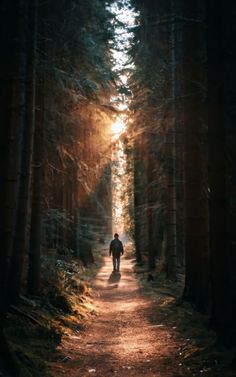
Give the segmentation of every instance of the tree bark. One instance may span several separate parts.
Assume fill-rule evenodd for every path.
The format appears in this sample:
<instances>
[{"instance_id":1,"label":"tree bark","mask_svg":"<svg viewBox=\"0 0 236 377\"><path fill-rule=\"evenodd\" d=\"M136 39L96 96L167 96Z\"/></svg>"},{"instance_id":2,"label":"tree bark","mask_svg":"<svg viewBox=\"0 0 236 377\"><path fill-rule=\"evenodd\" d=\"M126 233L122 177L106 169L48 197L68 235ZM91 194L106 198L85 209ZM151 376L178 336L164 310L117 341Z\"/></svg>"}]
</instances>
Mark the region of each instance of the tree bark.
<instances>
[{"instance_id":1,"label":"tree bark","mask_svg":"<svg viewBox=\"0 0 236 377\"><path fill-rule=\"evenodd\" d=\"M147 214L148 236L148 253L149 269L151 270L155 268L156 264L155 260L156 254L156 246L154 239L154 235L157 230L154 227L154 205L155 201L154 194L155 174L154 163L153 159L154 159L152 148L152 139L156 135L148 134L149 140L147 148L149 152L147 158Z\"/></svg>"},{"instance_id":2,"label":"tree bark","mask_svg":"<svg viewBox=\"0 0 236 377\"><path fill-rule=\"evenodd\" d=\"M147 232L148 234L147 221L147 217L146 213L147 209L146 207L147 201L147 180L145 168L144 163L144 154L146 149L144 145L143 135L138 135L138 139L135 140L134 151L134 201L135 233L135 241L136 259L138 263L142 263L142 254L146 249L148 245L148 239Z\"/></svg>"},{"instance_id":3,"label":"tree bark","mask_svg":"<svg viewBox=\"0 0 236 377\"><path fill-rule=\"evenodd\" d=\"M33 170L32 174L33 178L32 191L31 216L30 241L29 248L29 259L28 282L28 290L30 294L37 295L40 290L40 271L41 267L40 258L41 254L42 222L43 181L45 165L44 133L45 117L45 74L43 70L45 59L46 47L45 21L47 13L47 7L46 3L39 3L36 18L37 27L35 32L37 39L36 68L36 84L35 107L35 129L33 155Z\"/></svg>"},{"instance_id":4,"label":"tree bark","mask_svg":"<svg viewBox=\"0 0 236 377\"><path fill-rule=\"evenodd\" d=\"M25 66L25 55L21 50L23 39L19 37L21 30L21 21L18 2L14 3L6 1L1 1L0 10L1 17L0 22L0 44L1 48L0 71L0 178L0 241L1 248L0 255L0 353L12 373L16 373L15 367L4 331L5 317L8 306L7 290L8 286L9 259L12 253L12 249L16 216L19 176L19 171L20 161L19 154L22 138L22 129L24 110L24 102L25 84L23 79Z\"/></svg>"},{"instance_id":5,"label":"tree bark","mask_svg":"<svg viewBox=\"0 0 236 377\"><path fill-rule=\"evenodd\" d=\"M1 145L0 149L1 157L1 165L0 204L1 208L0 239L1 246L0 261L0 293L2 298L0 302L1 312L6 311L6 293L8 282L8 266L12 251L16 217L16 212L18 199L19 181L19 173L21 160L20 155L20 150L22 142L22 134L24 118L25 100L25 83L24 79L25 71L25 63L26 57L25 52L22 48L25 42L22 32L22 28L23 20L21 16L18 3L12 5L7 2L2 4L3 10L1 24L2 29L0 34L3 38L1 45L3 49L1 64L1 71L4 75L1 77L0 102L1 109L0 114L2 127L1 128Z\"/></svg>"},{"instance_id":6,"label":"tree bark","mask_svg":"<svg viewBox=\"0 0 236 377\"><path fill-rule=\"evenodd\" d=\"M177 265L177 246L176 223L177 208L176 201L176 41L175 34L176 30L175 19L176 18L175 11L175 5L173 0L170 0L170 6L171 18L169 36L169 46L170 54L169 58L170 64L170 92L171 104L168 129L167 134L168 154L167 177L167 204L166 227L167 236L166 255L166 269L168 278L176 279Z\"/></svg>"},{"instance_id":7,"label":"tree bark","mask_svg":"<svg viewBox=\"0 0 236 377\"><path fill-rule=\"evenodd\" d=\"M211 270L212 306L212 322L221 335L229 335L232 330L230 330L233 323L231 276L230 260L229 249L227 248L226 235L227 218L226 213L226 175L225 122L225 96L224 89L225 85L224 74L224 45L223 47L225 21L224 16L225 9L221 0L212 1L208 0L207 5L207 43L208 93L208 133L209 155L209 182L210 236Z\"/></svg>"},{"instance_id":8,"label":"tree bark","mask_svg":"<svg viewBox=\"0 0 236 377\"><path fill-rule=\"evenodd\" d=\"M38 84L38 98L36 104L36 114L35 131L34 146L33 169L33 184L32 193L31 216L30 242L29 249L29 261L28 284L28 290L30 294L37 295L40 289L40 265L42 225L41 223L42 217L42 189L44 166L44 139L43 135L44 115L44 108L42 88L43 84L42 79Z\"/></svg>"},{"instance_id":9,"label":"tree bark","mask_svg":"<svg viewBox=\"0 0 236 377\"><path fill-rule=\"evenodd\" d=\"M184 17L188 20L185 24L184 29L184 36L183 51L184 55L183 70L184 74L183 81L184 111L185 142L184 161L185 197L185 227L186 273L184 297L197 305L198 309L205 311L208 309L210 295L209 286L209 232L208 217L207 174L206 131L206 120L205 109L203 104L205 81L204 58L206 51L205 42L205 28L203 23L205 12L204 1L201 0L197 1L190 1L185 5L184 12Z\"/></svg>"},{"instance_id":10,"label":"tree bark","mask_svg":"<svg viewBox=\"0 0 236 377\"><path fill-rule=\"evenodd\" d=\"M22 148L21 153L21 171L19 189L19 194L14 242L9 280L9 295L11 302L16 302L19 296L21 285L21 281L24 264L24 258L27 241L27 229L29 213L30 186L31 178L31 166L34 135L35 111L35 66L36 44L36 17L37 5L36 0L27 2L22 1L20 4L21 16L26 17L24 28L22 31L23 38L25 38L25 44L21 47L27 52L26 71L26 75L24 78L26 86L25 97L25 111Z\"/></svg>"}]
</instances>

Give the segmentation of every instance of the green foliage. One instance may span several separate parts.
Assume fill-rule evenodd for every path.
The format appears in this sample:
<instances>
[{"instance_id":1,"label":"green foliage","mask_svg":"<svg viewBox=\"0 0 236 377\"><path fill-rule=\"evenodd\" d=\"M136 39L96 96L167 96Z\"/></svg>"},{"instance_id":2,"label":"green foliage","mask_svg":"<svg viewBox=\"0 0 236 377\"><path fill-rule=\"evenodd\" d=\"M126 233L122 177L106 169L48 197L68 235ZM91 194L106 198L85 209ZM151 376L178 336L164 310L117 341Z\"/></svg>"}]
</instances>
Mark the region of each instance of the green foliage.
<instances>
[{"instance_id":1,"label":"green foliage","mask_svg":"<svg viewBox=\"0 0 236 377\"><path fill-rule=\"evenodd\" d=\"M73 222L73 217L68 214L65 210L51 209L48 210L43 219L43 224L44 244L47 248L51 248L55 249L59 252L68 255L72 255L74 252L74 250L70 249L64 244L64 240L63 235L66 231L67 237L71 238L75 237L74 233Z\"/></svg>"},{"instance_id":2,"label":"green foliage","mask_svg":"<svg viewBox=\"0 0 236 377\"><path fill-rule=\"evenodd\" d=\"M172 60L170 38L171 33L170 8L170 2L161 0L156 2L150 1L139 1L133 0L132 4L139 13L137 17L137 26L132 30L134 36L131 45L130 53L135 68L131 73L129 83L132 94L130 101L130 107L133 117L130 127L133 136L134 154L134 189L136 250L149 250L149 256L153 267L155 257L164 256L166 249L166 242L168 230L168 217L170 209L169 198L170 179L174 177L173 162L177 160L170 142L173 133L171 129L174 119L173 106L174 102L172 76Z\"/></svg>"},{"instance_id":3,"label":"green foliage","mask_svg":"<svg viewBox=\"0 0 236 377\"><path fill-rule=\"evenodd\" d=\"M45 53L40 55L45 78L45 119L46 157L45 202L49 211L45 209L44 224L46 244L51 247L56 247L62 245L68 249L74 248L74 240L71 244L68 240L74 237L74 232L79 203L79 185L90 187L89 179L91 164L87 161L92 149L93 145L87 146L91 142L88 135L99 131L95 127L105 128L104 122L100 123L104 113L111 114L110 98L115 89L115 74L112 69L110 43L113 37L113 27L111 21L112 16L107 7L110 2L97 0L87 1L82 0L76 1L71 0L67 1L60 0L59 2L51 1L49 2L45 19L46 49ZM58 207L58 211L53 209ZM84 145L87 145L86 151Z\"/></svg>"},{"instance_id":4,"label":"green foliage","mask_svg":"<svg viewBox=\"0 0 236 377\"><path fill-rule=\"evenodd\" d=\"M112 38L113 32L110 20L111 16L103 1L94 0L87 2L81 0L76 2L72 1L66 2L60 1L56 8L53 5L48 17L49 32L51 35L51 41L49 41L49 48L52 47L53 54L48 55L51 73L56 71L61 73L65 87L69 85L71 89L80 92L90 100L99 100L99 95L103 94L110 91L114 78L114 74L111 69L111 54L109 48L109 42Z\"/></svg>"}]
</instances>

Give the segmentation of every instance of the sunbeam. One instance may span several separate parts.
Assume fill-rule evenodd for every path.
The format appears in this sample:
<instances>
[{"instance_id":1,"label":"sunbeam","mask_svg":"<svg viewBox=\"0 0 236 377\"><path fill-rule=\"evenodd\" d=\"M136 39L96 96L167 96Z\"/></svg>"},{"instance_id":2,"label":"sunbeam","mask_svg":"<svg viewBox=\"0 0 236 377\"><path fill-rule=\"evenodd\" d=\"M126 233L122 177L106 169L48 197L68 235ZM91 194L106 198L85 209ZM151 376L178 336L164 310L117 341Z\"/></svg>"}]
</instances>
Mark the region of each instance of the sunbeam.
<instances>
[{"instance_id":1,"label":"sunbeam","mask_svg":"<svg viewBox=\"0 0 236 377\"><path fill-rule=\"evenodd\" d=\"M113 123L111 127L112 129L113 136L117 139L118 139L123 132L124 132L126 127L124 122L122 121L124 120L119 119L117 120L115 120L117 121Z\"/></svg>"},{"instance_id":2,"label":"sunbeam","mask_svg":"<svg viewBox=\"0 0 236 377\"><path fill-rule=\"evenodd\" d=\"M129 1L123 0L120 2L113 2L109 9L114 16L115 30L114 29L115 41L112 49L113 61L114 64L113 69L116 73L118 77L117 83L120 89L117 94L111 99L119 114L111 126L111 130L113 146L112 157L113 164L112 167L112 215L113 219L112 223L113 231L117 232L124 237L130 232L132 222L130 216L129 208L132 201L130 188L133 182L130 161L127 157L127 140L129 136L128 125L130 124L128 119L129 111L130 93L129 84L130 70L134 68L128 52L131 46L131 42L133 35L132 28L136 23L137 14L131 6Z\"/></svg>"}]
</instances>

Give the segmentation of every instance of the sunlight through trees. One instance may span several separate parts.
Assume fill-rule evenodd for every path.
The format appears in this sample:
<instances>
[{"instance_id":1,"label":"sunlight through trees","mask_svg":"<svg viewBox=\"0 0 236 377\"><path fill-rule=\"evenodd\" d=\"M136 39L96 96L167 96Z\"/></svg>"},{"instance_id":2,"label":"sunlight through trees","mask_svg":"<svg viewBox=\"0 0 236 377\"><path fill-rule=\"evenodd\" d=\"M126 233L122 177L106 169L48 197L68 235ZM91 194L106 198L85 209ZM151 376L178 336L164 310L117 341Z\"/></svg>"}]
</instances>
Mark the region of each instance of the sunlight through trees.
<instances>
[{"instance_id":1,"label":"sunlight through trees","mask_svg":"<svg viewBox=\"0 0 236 377\"><path fill-rule=\"evenodd\" d=\"M113 219L113 231L125 236L131 237L133 233L133 222L132 218L133 210L133 183L132 160L130 152L131 143L131 139L128 126L130 113L129 115L130 90L128 82L130 74L130 69L134 68L129 55L130 44L133 37L132 28L135 24L137 14L132 7L130 1L125 0L113 2L110 8L114 18L114 43L112 51L113 59L113 69L118 75L117 87L118 89L118 94L112 98L113 103L121 114L117 116L116 121L112 124L113 142L113 154L112 159L113 163L112 168L112 197Z\"/></svg>"},{"instance_id":2,"label":"sunlight through trees","mask_svg":"<svg viewBox=\"0 0 236 377\"><path fill-rule=\"evenodd\" d=\"M235 347L236 331L235 319L236 309L236 164L235 131L236 105L235 84L236 68L235 55L236 44L231 42L235 31L236 1L225 4L220 0L88 0L34 0L16 1L2 0L0 7L0 37L2 53L0 63L0 335L0 374L5 375L2 365L23 363L27 371L18 374L31 376L27 369L32 364L37 377L38 370L31 358L26 337L27 352L17 344L22 341L17 323L18 316L40 326L38 319L27 314L27 306L40 311L45 310L51 319L44 329L48 338L57 337L57 332L51 323L61 317L57 304L65 316L69 314L79 319L73 307L78 291L84 292L87 288L80 278L80 273L96 267L94 256L107 250L108 241L114 232L134 244L135 270L145 271L148 282L162 281L174 287L180 284L178 303L186 305L203 313L217 340L225 344ZM9 335L6 330L11 323L12 315L16 320L15 327ZM72 298L71 304L66 284L69 280ZM230 363L235 364L235 348ZM70 274L77 274L74 283Z\"/></svg>"}]
</instances>

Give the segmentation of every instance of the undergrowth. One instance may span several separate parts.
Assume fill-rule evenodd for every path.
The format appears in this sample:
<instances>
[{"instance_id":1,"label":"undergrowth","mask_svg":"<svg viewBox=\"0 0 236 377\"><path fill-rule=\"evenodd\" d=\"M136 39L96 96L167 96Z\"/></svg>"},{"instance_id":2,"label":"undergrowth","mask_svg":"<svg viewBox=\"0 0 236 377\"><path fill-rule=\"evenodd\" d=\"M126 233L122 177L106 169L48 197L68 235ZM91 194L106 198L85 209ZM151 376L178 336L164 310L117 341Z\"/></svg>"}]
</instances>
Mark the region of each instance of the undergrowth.
<instances>
[{"instance_id":1,"label":"undergrowth","mask_svg":"<svg viewBox=\"0 0 236 377\"><path fill-rule=\"evenodd\" d=\"M201 313L189 302L183 300L184 274L179 270L178 279L174 282L167 279L161 263L150 273L146 262L141 266L136 266L135 271L139 280L141 293L150 297L154 304L153 308L154 312L153 319L153 323L170 328L175 338L181 340L183 345L176 356L179 364L182 368L184 375L194 377L204 376L211 377L234 377L236 373L235 367L232 362L235 352L235 347L227 347L220 342L211 326L208 313Z\"/></svg>"},{"instance_id":2,"label":"undergrowth","mask_svg":"<svg viewBox=\"0 0 236 377\"><path fill-rule=\"evenodd\" d=\"M15 365L16 375L20 377L50 377L49 363L58 360L62 360L65 356L60 353L59 347L62 337L72 333L82 331L95 313L92 298L93 292L89 285L89 280L94 268L88 270L77 260L70 259L64 260L60 260L44 257L42 264L42 288L39 296L35 297L31 297L25 294L20 300L19 305L11 307L8 313L5 329L6 336L11 354L12 361Z\"/></svg>"}]
</instances>

